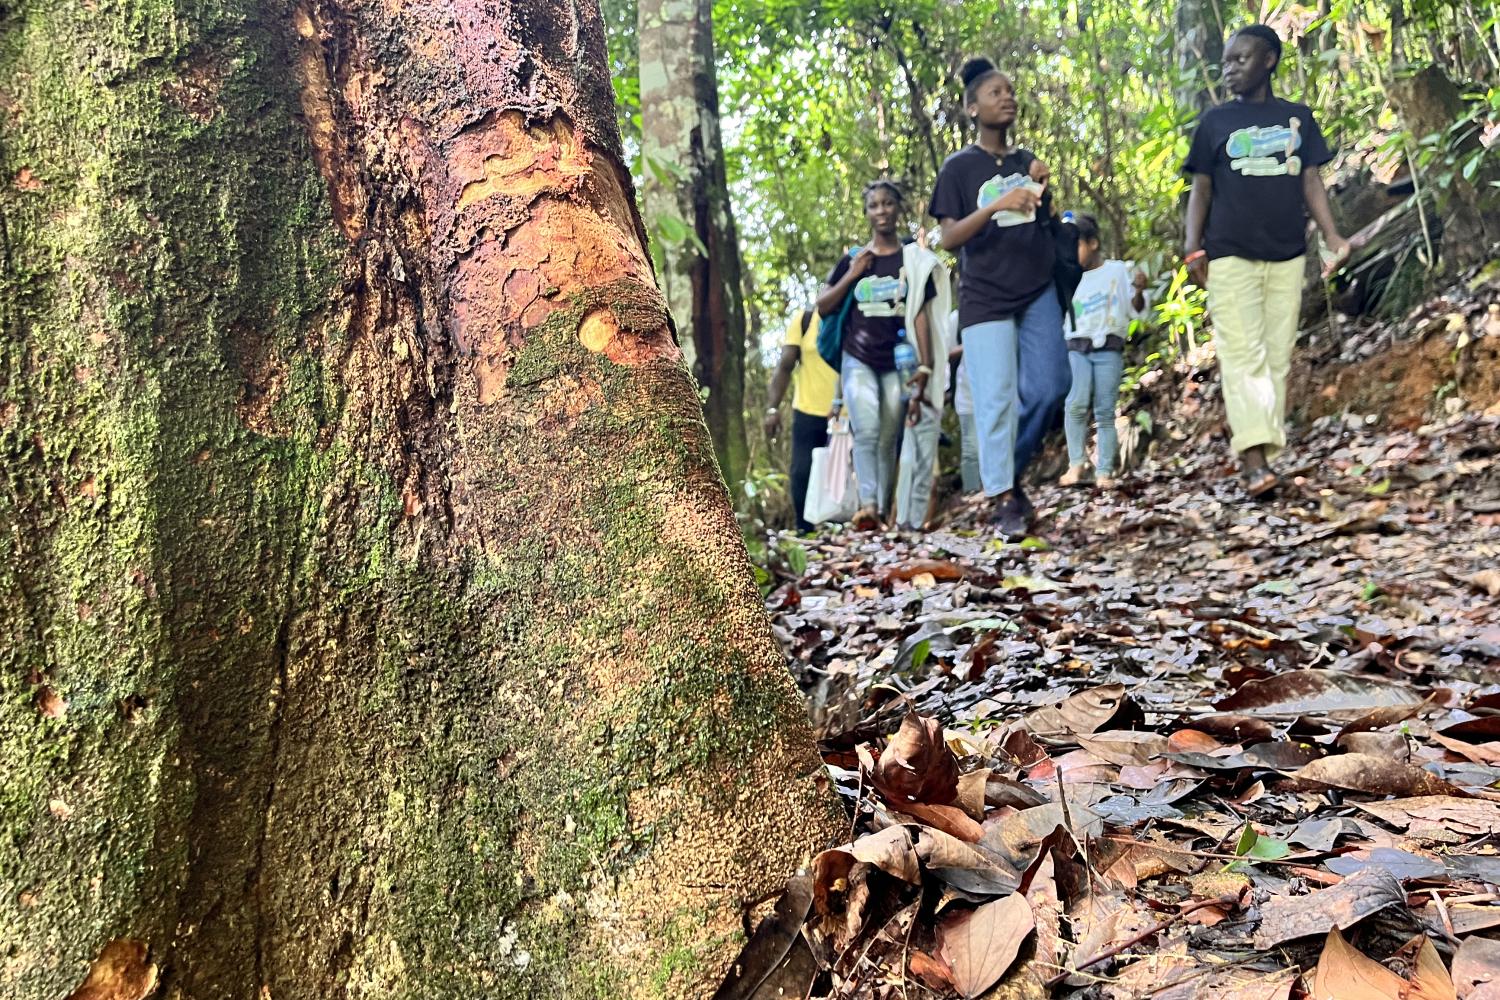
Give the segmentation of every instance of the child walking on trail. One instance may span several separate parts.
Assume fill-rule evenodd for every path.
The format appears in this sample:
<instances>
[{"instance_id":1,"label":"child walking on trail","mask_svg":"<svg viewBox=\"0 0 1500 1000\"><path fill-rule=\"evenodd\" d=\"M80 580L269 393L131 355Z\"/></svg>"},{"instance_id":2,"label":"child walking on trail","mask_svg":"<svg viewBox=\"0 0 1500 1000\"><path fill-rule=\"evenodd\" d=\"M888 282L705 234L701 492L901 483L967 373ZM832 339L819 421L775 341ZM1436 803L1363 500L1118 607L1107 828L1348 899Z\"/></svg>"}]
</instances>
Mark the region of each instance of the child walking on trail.
<instances>
[{"instance_id":1,"label":"child walking on trail","mask_svg":"<svg viewBox=\"0 0 1500 1000\"><path fill-rule=\"evenodd\" d=\"M1124 261L1103 258L1098 222L1091 216L1081 213L1073 218L1078 231L1078 256L1084 273L1072 299L1074 326L1067 339L1073 384L1064 404L1064 423L1070 466L1059 482L1066 486L1096 482L1102 489L1112 487L1118 450L1115 413L1123 370L1123 350L1132 320L1144 315L1146 275L1132 271ZM1095 469L1086 465L1089 422L1091 414L1097 427L1097 453Z\"/></svg>"},{"instance_id":2,"label":"child walking on trail","mask_svg":"<svg viewBox=\"0 0 1500 1000\"><path fill-rule=\"evenodd\" d=\"M1232 33L1223 53L1222 77L1234 100L1206 111L1199 121L1184 168L1192 177L1185 236L1185 261L1194 282L1207 291L1233 451L1239 456L1244 489L1253 498L1273 491L1279 482L1269 463L1285 446L1285 383L1296 338L1306 249L1306 221L1309 213L1321 231L1329 254L1325 275L1336 269L1348 255L1349 245L1338 232L1318 169L1332 157L1309 107L1275 97L1270 83L1281 57L1282 41L1270 27L1258 23Z\"/></svg>"},{"instance_id":3,"label":"child walking on trail","mask_svg":"<svg viewBox=\"0 0 1500 1000\"><path fill-rule=\"evenodd\" d=\"M959 314L966 372L971 382L983 493L993 501L991 519L998 534L1012 539L1026 535L1033 509L1019 485L1020 477L1056 418L1070 385L1061 305L1054 281L1056 258L1048 167L1028 150L1013 145L1009 139L1018 111L1013 82L985 59L973 59L961 69L966 110L978 127L978 142L948 157L937 179L928 212L941 223L941 247L960 253Z\"/></svg>"},{"instance_id":4,"label":"child walking on trail","mask_svg":"<svg viewBox=\"0 0 1500 1000\"><path fill-rule=\"evenodd\" d=\"M859 530L879 529L886 517L895 482L896 442L902 418L915 428L930 405L929 384L933 379L934 337L938 334L935 316L947 315L947 276L938 256L914 243L903 243L897 229L905 202L895 182L882 179L865 186L864 209L872 231L869 244L839 258L817 300L818 313L824 317L843 313L841 385L854 439L853 459L860 506L852 525ZM897 345L905 339L914 348L917 365L906 386L911 400L902 408L903 378L897 367Z\"/></svg>"}]
</instances>

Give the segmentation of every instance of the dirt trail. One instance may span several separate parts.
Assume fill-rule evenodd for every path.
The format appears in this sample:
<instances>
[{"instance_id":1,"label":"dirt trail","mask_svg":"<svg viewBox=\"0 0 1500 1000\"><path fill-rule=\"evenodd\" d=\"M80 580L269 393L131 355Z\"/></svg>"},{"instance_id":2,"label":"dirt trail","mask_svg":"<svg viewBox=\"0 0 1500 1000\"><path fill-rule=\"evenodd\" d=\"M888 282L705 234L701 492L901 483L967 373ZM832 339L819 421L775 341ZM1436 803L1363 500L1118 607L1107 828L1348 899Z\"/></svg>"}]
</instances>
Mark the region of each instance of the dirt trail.
<instances>
[{"instance_id":1,"label":"dirt trail","mask_svg":"<svg viewBox=\"0 0 1500 1000\"><path fill-rule=\"evenodd\" d=\"M1500 926L1500 860L1491 841L1500 816L1500 569L1500 414L1471 411L1411 429L1376 426L1359 416L1323 416L1306 429L1283 465L1287 485L1272 503L1243 502L1210 435L1149 461L1112 493L1039 489L1039 536L1017 546L995 543L972 505L926 536L840 534L779 546L805 573L786 572L767 600L792 669L807 694L831 778L851 807L851 846L820 855L799 891L804 919L769 984L796 965L803 995L838 997L996 996L1288 998L1299 975L1347 975L1360 962L1391 958L1392 999L1427 975L1500 968L1476 930ZM1439 964L1398 949L1419 932L1433 935ZM1326 939L1327 916L1300 925L1303 912L1334 913L1353 945Z\"/></svg>"}]
</instances>

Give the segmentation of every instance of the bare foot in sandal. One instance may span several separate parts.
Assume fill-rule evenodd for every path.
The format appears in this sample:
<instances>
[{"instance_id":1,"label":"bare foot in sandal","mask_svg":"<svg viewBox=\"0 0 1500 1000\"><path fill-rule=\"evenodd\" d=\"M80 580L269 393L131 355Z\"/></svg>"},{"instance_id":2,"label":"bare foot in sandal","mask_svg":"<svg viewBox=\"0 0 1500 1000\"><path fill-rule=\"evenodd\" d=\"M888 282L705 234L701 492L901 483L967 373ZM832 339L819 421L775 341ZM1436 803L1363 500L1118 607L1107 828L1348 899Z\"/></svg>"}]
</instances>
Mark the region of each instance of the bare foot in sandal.
<instances>
[{"instance_id":1,"label":"bare foot in sandal","mask_svg":"<svg viewBox=\"0 0 1500 1000\"><path fill-rule=\"evenodd\" d=\"M1253 499L1260 499L1274 490L1279 484L1279 479L1267 463L1262 445L1245 450L1241 457L1241 480L1246 493Z\"/></svg>"}]
</instances>

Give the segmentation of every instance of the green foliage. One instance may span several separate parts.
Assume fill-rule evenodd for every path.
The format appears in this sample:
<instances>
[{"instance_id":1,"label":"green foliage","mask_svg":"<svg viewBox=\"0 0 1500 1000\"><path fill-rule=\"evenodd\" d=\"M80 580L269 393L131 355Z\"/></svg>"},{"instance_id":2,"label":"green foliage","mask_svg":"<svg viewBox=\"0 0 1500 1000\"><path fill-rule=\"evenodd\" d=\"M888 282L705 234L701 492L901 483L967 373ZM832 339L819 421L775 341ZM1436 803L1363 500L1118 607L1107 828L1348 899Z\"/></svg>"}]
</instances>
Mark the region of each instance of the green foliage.
<instances>
[{"instance_id":1,"label":"green foliage","mask_svg":"<svg viewBox=\"0 0 1500 1000\"><path fill-rule=\"evenodd\" d=\"M924 209L942 159L974 139L956 74L965 58L984 55L1013 77L1021 109L1013 140L1032 149L1052 167L1057 207L1091 212L1101 220L1106 253L1134 261L1152 277L1155 306L1149 322L1135 332L1126 387L1206 340L1204 296L1177 266L1187 183L1180 171L1196 113L1191 99L1200 90L1219 101L1218 68L1182 51L1182 19L1225 17L1227 30L1257 19L1273 25L1286 42L1275 91L1312 106L1332 147L1386 179L1410 156L1428 188L1440 192L1500 184L1500 26L1493 8L1467 0L1407 0L1402 21L1393 26L1389 6L1368 0L1332 0L1316 7L1285 0L1263 0L1257 11L1202 3L1128 4L1113 0L1067 0L1063 3L919 0L895 6L873 0L716 0L713 8L719 96L730 188L745 266L745 297L763 366L774 363L772 337L790 311L809 302L840 255L868 235L859 193L872 178L892 177L906 190L908 233L933 224ZM1432 64L1470 91L1465 112L1440 135L1407 136L1386 97L1392 79ZM638 96L618 76L635 70L634 0L604 0L626 144L638 131ZM1399 266L1385 303L1402 310L1425 290L1432 261L1424 250ZM752 460L778 464L776 450L752 439ZM653 235L658 241L681 242L677 228L664 221ZM658 172L662 165L637 163L637 172ZM758 380L751 364L746 388Z\"/></svg>"}]
</instances>

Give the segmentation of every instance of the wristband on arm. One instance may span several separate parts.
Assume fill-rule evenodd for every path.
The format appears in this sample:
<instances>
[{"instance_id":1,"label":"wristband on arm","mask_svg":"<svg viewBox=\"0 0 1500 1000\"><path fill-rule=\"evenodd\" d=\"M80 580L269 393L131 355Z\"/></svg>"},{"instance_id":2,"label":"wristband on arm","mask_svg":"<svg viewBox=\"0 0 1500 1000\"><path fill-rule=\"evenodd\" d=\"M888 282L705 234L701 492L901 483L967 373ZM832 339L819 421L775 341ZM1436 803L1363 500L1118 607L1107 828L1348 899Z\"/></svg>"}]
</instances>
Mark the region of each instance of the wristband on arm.
<instances>
[{"instance_id":1,"label":"wristband on arm","mask_svg":"<svg viewBox=\"0 0 1500 1000\"><path fill-rule=\"evenodd\" d=\"M1206 250L1200 249L1186 255L1183 259L1183 264L1189 265L1207 256Z\"/></svg>"}]
</instances>

